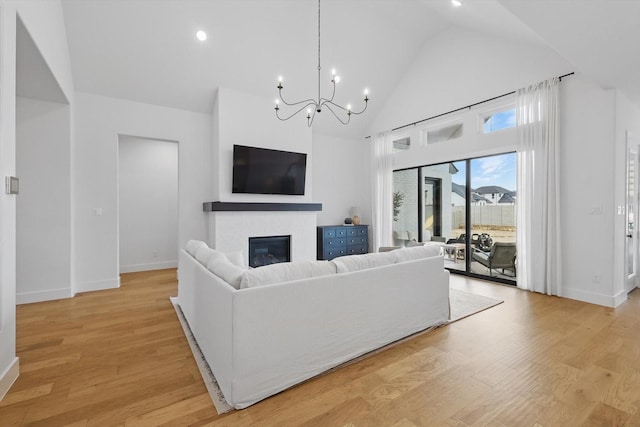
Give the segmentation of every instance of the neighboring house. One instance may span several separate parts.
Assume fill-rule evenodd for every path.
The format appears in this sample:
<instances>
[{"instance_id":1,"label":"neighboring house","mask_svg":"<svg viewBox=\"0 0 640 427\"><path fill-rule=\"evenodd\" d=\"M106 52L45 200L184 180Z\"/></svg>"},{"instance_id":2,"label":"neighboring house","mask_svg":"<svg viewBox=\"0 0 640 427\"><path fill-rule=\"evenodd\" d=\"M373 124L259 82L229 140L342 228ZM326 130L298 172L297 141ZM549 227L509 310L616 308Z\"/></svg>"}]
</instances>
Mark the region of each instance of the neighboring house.
<instances>
[{"instance_id":1,"label":"neighboring house","mask_svg":"<svg viewBox=\"0 0 640 427\"><path fill-rule=\"evenodd\" d=\"M512 192L502 187L498 186L484 186L473 190L473 194L475 194L488 202L485 204L490 204L494 205L498 204L504 195L512 193Z\"/></svg>"},{"instance_id":2,"label":"neighboring house","mask_svg":"<svg viewBox=\"0 0 640 427\"><path fill-rule=\"evenodd\" d=\"M500 187L494 187L500 189L506 193L487 193L483 190L471 190L471 205L476 206L481 206L498 204L504 194L511 193ZM452 183L452 206L466 206L466 186L460 184ZM499 201L494 201L495 197L497 197ZM490 188L488 187L480 187L483 188ZM501 195L498 197L497 194Z\"/></svg>"},{"instance_id":3,"label":"neighboring house","mask_svg":"<svg viewBox=\"0 0 640 427\"><path fill-rule=\"evenodd\" d=\"M511 192L503 195L497 203L499 205L513 205L516 203L516 199L515 192Z\"/></svg>"}]
</instances>

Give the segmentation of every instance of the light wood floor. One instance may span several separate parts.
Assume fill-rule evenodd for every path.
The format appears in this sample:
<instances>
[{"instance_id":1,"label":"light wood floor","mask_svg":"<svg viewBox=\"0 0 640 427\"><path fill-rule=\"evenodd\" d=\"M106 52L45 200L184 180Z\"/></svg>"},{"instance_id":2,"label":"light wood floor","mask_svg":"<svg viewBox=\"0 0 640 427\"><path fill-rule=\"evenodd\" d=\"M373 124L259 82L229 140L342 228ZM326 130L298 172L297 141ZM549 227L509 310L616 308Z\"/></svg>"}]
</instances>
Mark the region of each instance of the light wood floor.
<instances>
[{"instance_id":1,"label":"light wood floor","mask_svg":"<svg viewBox=\"0 0 640 427\"><path fill-rule=\"evenodd\" d=\"M218 416L213 408L169 299L177 292L175 269L122 275L122 288L82 294L72 299L18 306L17 315L18 349L22 374L0 405L0 425L72 426L99 425L115 426L144 425L287 426L579 426L640 426L640 291L633 291L629 300L614 310L569 300L529 293L509 287L452 276L451 286L506 300L504 304L415 338L359 362L320 377L261 402L245 410Z\"/></svg>"}]
</instances>

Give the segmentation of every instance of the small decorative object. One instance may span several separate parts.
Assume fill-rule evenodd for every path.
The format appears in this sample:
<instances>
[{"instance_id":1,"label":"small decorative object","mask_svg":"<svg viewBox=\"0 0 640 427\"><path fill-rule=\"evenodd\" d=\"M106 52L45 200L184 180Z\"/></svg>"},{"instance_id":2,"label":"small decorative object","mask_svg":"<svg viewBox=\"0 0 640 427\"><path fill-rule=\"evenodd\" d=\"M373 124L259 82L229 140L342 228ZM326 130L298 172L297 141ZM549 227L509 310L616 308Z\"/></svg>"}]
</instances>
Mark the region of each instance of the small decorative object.
<instances>
[{"instance_id":1,"label":"small decorative object","mask_svg":"<svg viewBox=\"0 0 640 427\"><path fill-rule=\"evenodd\" d=\"M353 206L355 207L351 207L350 211L352 220L352 223L355 225L359 225L360 223L359 211L359 207L357 206Z\"/></svg>"},{"instance_id":2,"label":"small decorative object","mask_svg":"<svg viewBox=\"0 0 640 427\"><path fill-rule=\"evenodd\" d=\"M352 218L350 218L348 217L344 219L344 224L351 225L352 223Z\"/></svg>"}]
</instances>

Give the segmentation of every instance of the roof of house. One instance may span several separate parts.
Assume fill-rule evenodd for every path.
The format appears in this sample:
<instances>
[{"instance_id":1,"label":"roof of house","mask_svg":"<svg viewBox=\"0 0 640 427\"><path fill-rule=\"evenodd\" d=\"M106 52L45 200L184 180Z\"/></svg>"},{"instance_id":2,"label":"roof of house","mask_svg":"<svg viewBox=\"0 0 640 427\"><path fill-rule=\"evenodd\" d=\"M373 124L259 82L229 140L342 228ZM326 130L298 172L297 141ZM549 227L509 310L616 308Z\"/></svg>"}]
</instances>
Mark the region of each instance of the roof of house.
<instances>
[{"instance_id":1,"label":"roof of house","mask_svg":"<svg viewBox=\"0 0 640 427\"><path fill-rule=\"evenodd\" d=\"M477 193L482 195L485 194L492 194L496 193L505 194L511 193L511 191L499 186L483 186L473 190Z\"/></svg>"},{"instance_id":2,"label":"roof of house","mask_svg":"<svg viewBox=\"0 0 640 427\"><path fill-rule=\"evenodd\" d=\"M507 193L502 196L498 202L498 204L504 204L511 203L515 203L515 195L512 195L512 193Z\"/></svg>"}]
</instances>

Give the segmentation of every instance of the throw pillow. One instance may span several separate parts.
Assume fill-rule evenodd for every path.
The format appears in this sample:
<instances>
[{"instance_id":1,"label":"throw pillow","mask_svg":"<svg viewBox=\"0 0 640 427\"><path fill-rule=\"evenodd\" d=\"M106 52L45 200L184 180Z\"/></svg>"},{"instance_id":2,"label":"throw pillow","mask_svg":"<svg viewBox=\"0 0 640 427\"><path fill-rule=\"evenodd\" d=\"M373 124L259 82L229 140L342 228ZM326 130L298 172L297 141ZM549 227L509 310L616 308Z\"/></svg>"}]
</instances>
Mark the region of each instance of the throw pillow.
<instances>
[{"instance_id":1,"label":"throw pillow","mask_svg":"<svg viewBox=\"0 0 640 427\"><path fill-rule=\"evenodd\" d=\"M239 289L244 276L245 276L246 270L233 264L224 256L218 257L213 256L206 265L207 269L236 289Z\"/></svg>"},{"instance_id":2,"label":"throw pillow","mask_svg":"<svg viewBox=\"0 0 640 427\"><path fill-rule=\"evenodd\" d=\"M215 250L208 247L202 247L197 250L195 257L202 265L207 266L208 262L213 258L220 258L225 257L223 253Z\"/></svg>"},{"instance_id":3,"label":"throw pillow","mask_svg":"<svg viewBox=\"0 0 640 427\"><path fill-rule=\"evenodd\" d=\"M198 249L202 248L203 247L208 247L208 246L204 241L196 240L190 240L186 243L185 248L186 252L190 254L191 256L195 257Z\"/></svg>"},{"instance_id":4,"label":"throw pillow","mask_svg":"<svg viewBox=\"0 0 640 427\"><path fill-rule=\"evenodd\" d=\"M424 246L425 244L424 242L408 241L406 245L406 247L413 247L420 246Z\"/></svg>"},{"instance_id":5,"label":"throw pillow","mask_svg":"<svg viewBox=\"0 0 640 427\"><path fill-rule=\"evenodd\" d=\"M240 250L241 251L228 252L224 253L224 254L231 263L241 268L245 269L246 267L245 260L243 254L244 253Z\"/></svg>"},{"instance_id":6,"label":"throw pillow","mask_svg":"<svg viewBox=\"0 0 640 427\"><path fill-rule=\"evenodd\" d=\"M358 255L344 256L336 258L332 261L336 266L337 273L357 271L396 263L396 258L394 254L395 250L389 252L381 252Z\"/></svg>"},{"instance_id":7,"label":"throw pillow","mask_svg":"<svg viewBox=\"0 0 640 427\"><path fill-rule=\"evenodd\" d=\"M335 265L328 261L301 261L299 262L291 262L277 263L248 270L240 286L242 288L248 288L296 280L313 277L328 275L336 273Z\"/></svg>"},{"instance_id":8,"label":"throw pillow","mask_svg":"<svg viewBox=\"0 0 640 427\"><path fill-rule=\"evenodd\" d=\"M423 246L419 246L402 248L388 253L396 255L397 262L402 262L424 258L429 258L437 256L440 256L440 246L436 245L427 245Z\"/></svg>"}]
</instances>

